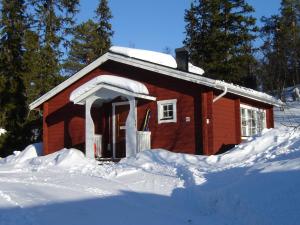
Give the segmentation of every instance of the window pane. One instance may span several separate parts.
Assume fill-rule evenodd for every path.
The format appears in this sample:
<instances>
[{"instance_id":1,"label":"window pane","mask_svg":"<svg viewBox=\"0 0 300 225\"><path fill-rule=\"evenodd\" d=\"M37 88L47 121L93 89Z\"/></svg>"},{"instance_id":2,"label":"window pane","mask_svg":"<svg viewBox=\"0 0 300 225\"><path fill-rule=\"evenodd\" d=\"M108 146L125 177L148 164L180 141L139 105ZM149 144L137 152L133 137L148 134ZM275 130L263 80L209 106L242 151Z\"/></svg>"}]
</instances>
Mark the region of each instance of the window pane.
<instances>
[{"instance_id":1,"label":"window pane","mask_svg":"<svg viewBox=\"0 0 300 225\"><path fill-rule=\"evenodd\" d=\"M162 118L160 119L164 120L169 119L173 119L173 104L166 104L162 105Z\"/></svg>"}]
</instances>

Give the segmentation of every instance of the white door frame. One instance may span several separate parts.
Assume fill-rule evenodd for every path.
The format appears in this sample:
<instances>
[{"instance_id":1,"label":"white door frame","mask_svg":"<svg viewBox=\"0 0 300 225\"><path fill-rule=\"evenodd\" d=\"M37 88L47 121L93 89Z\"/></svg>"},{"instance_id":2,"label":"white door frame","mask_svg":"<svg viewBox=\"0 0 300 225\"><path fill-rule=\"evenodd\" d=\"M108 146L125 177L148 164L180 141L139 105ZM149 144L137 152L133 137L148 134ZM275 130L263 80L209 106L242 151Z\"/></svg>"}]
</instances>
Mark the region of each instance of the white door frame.
<instances>
[{"instance_id":1,"label":"white door frame","mask_svg":"<svg viewBox=\"0 0 300 225\"><path fill-rule=\"evenodd\" d=\"M125 105L130 105L129 101L125 101L121 102L113 102L112 105L112 130L113 128L112 133L113 137L112 138L113 144L112 142L113 152L113 159L117 158L116 157L116 119L115 108L116 106ZM136 114L135 112L136 117L135 119L137 122L137 109L135 104L135 108ZM137 104L137 101L136 102ZM126 133L126 130L125 131ZM126 139L125 140L126 142Z\"/></svg>"}]
</instances>

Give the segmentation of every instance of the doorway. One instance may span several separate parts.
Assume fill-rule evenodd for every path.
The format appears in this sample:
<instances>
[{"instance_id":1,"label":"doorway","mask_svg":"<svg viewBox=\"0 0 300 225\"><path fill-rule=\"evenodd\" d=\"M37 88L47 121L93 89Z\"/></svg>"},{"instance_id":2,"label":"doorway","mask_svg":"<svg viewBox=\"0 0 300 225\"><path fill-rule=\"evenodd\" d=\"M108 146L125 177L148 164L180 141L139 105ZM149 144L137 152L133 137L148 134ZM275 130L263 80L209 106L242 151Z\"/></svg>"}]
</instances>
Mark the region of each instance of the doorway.
<instances>
[{"instance_id":1,"label":"doorway","mask_svg":"<svg viewBox=\"0 0 300 225\"><path fill-rule=\"evenodd\" d=\"M129 112L130 106L128 101L124 102L120 102L112 103L113 120L112 124L113 132L112 131L113 137L113 158L122 158L126 157L126 122Z\"/></svg>"}]
</instances>

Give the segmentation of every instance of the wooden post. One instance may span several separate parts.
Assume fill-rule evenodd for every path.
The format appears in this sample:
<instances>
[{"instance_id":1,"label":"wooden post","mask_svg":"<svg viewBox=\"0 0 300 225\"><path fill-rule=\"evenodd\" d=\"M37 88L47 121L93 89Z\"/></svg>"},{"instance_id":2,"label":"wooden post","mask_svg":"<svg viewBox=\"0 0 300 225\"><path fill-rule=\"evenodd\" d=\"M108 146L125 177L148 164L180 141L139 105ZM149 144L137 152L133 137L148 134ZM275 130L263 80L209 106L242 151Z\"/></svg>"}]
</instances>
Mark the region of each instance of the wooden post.
<instances>
[{"instance_id":1,"label":"wooden post","mask_svg":"<svg viewBox=\"0 0 300 225\"><path fill-rule=\"evenodd\" d=\"M86 157L89 158L93 159L95 158L94 145L94 138L95 130L93 121L91 113L91 109L94 102L98 97L94 96L90 96L92 97L87 98L85 104L85 143Z\"/></svg>"},{"instance_id":2,"label":"wooden post","mask_svg":"<svg viewBox=\"0 0 300 225\"><path fill-rule=\"evenodd\" d=\"M137 152L137 141L136 114L136 101L134 97L126 97L128 98L130 107L128 115L126 121L126 157L132 156L136 154Z\"/></svg>"}]
</instances>

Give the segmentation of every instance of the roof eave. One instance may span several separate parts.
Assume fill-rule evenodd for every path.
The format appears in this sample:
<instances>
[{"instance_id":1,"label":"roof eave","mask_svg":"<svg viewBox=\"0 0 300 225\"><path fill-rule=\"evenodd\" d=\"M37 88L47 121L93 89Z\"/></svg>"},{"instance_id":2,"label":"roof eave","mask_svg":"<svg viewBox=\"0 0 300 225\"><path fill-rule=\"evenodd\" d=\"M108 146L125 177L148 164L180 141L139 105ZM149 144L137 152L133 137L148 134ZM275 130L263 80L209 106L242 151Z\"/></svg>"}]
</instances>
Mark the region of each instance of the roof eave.
<instances>
[{"instance_id":1,"label":"roof eave","mask_svg":"<svg viewBox=\"0 0 300 225\"><path fill-rule=\"evenodd\" d=\"M216 80L186 72L180 71L174 68L168 67L129 57L117 54L111 52L107 52L107 53L100 57L90 64L85 67L63 82L55 87L45 94L33 102L29 105L30 111L38 107L45 102L76 81L80 79L85 75L99 66L108 60L111 60L128 65L165 75L194 83L200 84L206 86L217 89L223 89L216 84ZM228 88L228 92L234 94L255 100L261 102L272 105L279 106L283 106L280 102L273 99L263 99L253 94L245 93L238 91L234 89Z\"/></svg>"}]
</instances>

